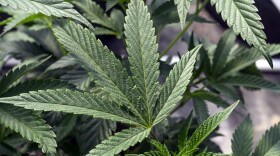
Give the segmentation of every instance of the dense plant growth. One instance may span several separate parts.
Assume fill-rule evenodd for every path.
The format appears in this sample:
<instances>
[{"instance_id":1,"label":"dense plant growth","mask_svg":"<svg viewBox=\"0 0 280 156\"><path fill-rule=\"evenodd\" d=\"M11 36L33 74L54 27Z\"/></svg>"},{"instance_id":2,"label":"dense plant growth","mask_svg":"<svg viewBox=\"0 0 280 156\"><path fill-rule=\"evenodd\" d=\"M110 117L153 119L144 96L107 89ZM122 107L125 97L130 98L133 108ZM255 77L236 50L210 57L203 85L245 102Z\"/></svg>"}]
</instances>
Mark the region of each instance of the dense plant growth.
<instances>
[{"instance_id":1,"label":"dense plant growth","mask_svg":"<svg viewBox=\"0 0 280 156\"><path fill-rule=\"evenodd\" d=\"M280 54L280 45L271 45L266 43L264 29L253 0L196 0L196 9L193 14L189 13L191 0L154 0L149 3L142 0L108 0L104 2L89 0L47 0L0 0L1 11L11 16L0 24L5 25L0 42L0 65L2 69L11 57L22 61L2 76L0 83L0 155L19 155L28 153L37 154L41 152L52 155L77 155L108 156L114 155L177 156L197 155L204 156L223 156L219 148L210 139L217 135L216 129L234 110L238 104L244 108L244 102L240 88L244 87L249 90L268 89L280 93L280 86L263 78L254 62L264 57L273 68L272 55ZM168 53L178 40L182 39L193 22L214 23L198 15L209 2L232 29L225 31L217 45L208 43L203 39L198 39L192 32L186 41L190 50L179 57L180 59L176 64L172 64L169 59L162 61L162 57ZM244 120L236 129L232 139L232 156L271 156L279 154L280 128L279 124L272 127L266 132L254 150L253 147L253 125L249 115L243 114ZM180 23L182 30L172 42L160 53L158 49L159 36L164 27L172 23ZM108 35L112 36L124 46L127 53L123 56L117 51L112 51L98 39ZM188 101L193 101L193 111L188 115L177 119L170 115L181 109ZM211 116L209 114L206 101L213 103L224 110ZM252 48L236 44L236 35L240 35ZM104 10L100 4L107 4Z\"/></svg>"}]
</instances>

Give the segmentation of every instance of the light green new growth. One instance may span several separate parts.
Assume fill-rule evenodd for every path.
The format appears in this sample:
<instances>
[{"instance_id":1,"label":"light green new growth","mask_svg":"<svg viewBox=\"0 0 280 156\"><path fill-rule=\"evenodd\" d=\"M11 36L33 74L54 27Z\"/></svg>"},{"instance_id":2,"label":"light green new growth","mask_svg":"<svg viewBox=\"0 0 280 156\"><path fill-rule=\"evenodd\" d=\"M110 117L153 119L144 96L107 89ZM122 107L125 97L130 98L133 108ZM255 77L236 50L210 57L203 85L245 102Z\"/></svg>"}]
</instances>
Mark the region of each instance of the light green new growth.
<instances>
[{"instance_id":1,"label":"light green new growth","mask_svg":"<svg viewBox=\"0 0 280 156\"><path fill-rule=\"evenodd\" d=\"M74 9L73 10L73 5L68 2L66 2L63 0L16 0L0 0L0 4L4 6L9 6L15 9L19 9L24 11L28 13L32 13L36 14L41 13L47 16L65 17L71 18L75 20L79 21L88 26L88 27L93 29L92 25L79 13Z\"/></svg>"},{"instance_id":2,"label":"light green new growth","mask_svg":"<svg viewBox=\"0 0 280 156\"><path fill-rule=\"evenodd\" d=\"M266 36L263 30L264 28L263 24L260 22L261 18L260 17L257 13L257 8L252 4L254 4L254 0L211 0L211 5L215 5L217 13L221 13L223 20L225 20L229 26L229 27L233 28L233 31L238 35L240 34L243 39L246 40L249 45L252 45L259 50L259 51L267 60L271 67L273 67L273 65L271 57L267 49Z\"/></svg>"}]
</instances>

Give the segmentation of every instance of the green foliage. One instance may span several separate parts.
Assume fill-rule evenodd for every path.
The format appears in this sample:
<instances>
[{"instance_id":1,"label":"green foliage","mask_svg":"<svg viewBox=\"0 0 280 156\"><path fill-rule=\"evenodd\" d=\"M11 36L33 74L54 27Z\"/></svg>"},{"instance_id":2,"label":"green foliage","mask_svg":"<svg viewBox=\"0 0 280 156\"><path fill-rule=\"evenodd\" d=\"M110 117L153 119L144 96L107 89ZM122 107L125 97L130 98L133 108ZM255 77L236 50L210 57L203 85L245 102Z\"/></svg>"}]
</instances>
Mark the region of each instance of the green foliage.
<instances>
[{"instance_id":1,"label":"green foliage","mask_svg":"<svg viewBox=\"0 0 280 156\"><path fill-rule=\"evenodd\" d=\"M1 11L12 16L0 24L5 25L4 34L0 40L0 68L6 69L5 63L12 57L18 59L23 62L5 74L0 81L0 155L23 155L40 152L33 143L38 143L43 152L47 154L72 155L116 155L124 151L120 154L152 156L190 156L194 155L207 156L227 156L209 139L221 135L215 132L219 124L227 118L236 106L237 102L230 106L225 99L240 100L244 102L240 87L252 90L264 88L279 92L280 86L265 79L254 63L264 55L272 67L270 55L280 54L279 45L267 45L263 28L253 0L230 0L226 1L218 0L211 0L217 11L233 30L226 31L216 46L208 43L203 39L198 39L194 33L190 36L185 34L193 22L214 23L207 19L200 17L199 13L204 9L209 1L196 1L195 14L189 13L191 0L154 0L150 1L134 0L108 0L104 1L84 0L23 0L19 1L5 0L0 0ZM279 124L267 131L256 148L252 153L253 127L251 120L247 117L234 133L232 141L233 155L279 155ZM159 56L158 44L162 30L165 26L178 22L183 29ZM161 57L166 54L181 39L188 42L189 51L179 56L180 60L175 64L171 64L171 55L165 62ZM171 115L180 109L189 101L193 101L196 122L191 112L188 118ZM226 109L221 112L209 117L207 101ZM251 49L238 45L234 33L241 36L250 45L254 45ZM115 40L121 49L113 48ZM53 57L41 60L46 54ZM74 6L80 11L83 15L74 10ZM111 35L109 40L104 36ZM107 40L102 44L101 40ZM84 25L91 29L86 29Z\"/></svg>"},{"instance_id":2,"label":"green foliage","mask_svg":"<svg viewBox=\"0 0 280 156\"><path fill-rule=\"evenodd\" d=\"M230 27L232 27L234 32L239 35L240 34L243 39L246 40L249 45L252 45L259 50L260 53L266 58L272 68L273 64L270 56L267 49L267 44L265 40L266 36L263 30L264 28L263 24L260 22L261 18L260 17L257 13L257 8L253 5L254 1L255 0L248 0L250 1L242 0L230 0L226 1L222 0L211 0L211 4L216 6L217 13L221 13L222 17L227 23Z\"/></svg>"},{"instance_id":3,"label":"green foliage","mask_svg":"<svg viewBox=\"0 0 280 156\"><path fill-rule=\"evenodd\" d=\"M36 13L41 13L47 16L51 16L52 15L58 17L68 17L74 19L83 23L88 26L88 27L93 28L91 24L81 15L75 10L73 9L73 5L72 5L69 3L62 0L51 1L39 0L24 0L20 1L6 0L1 0L0 3L1 5L5 6L9 6L13 8L14 9L19 9L24 11L28 13L33 13L38 14Z\"/></svg>"},{"instance_id":4,"label":"green foliage","mask_svg":"<svg viewBox=\"0 0 280 156\"><path fill-rule=\"evenodd\" d=\"M233 156L250 155L251 155L253 142L253 124L249 116L248 115L235 131L233 135L232 144Z\"/></svg>"}]
</instances>

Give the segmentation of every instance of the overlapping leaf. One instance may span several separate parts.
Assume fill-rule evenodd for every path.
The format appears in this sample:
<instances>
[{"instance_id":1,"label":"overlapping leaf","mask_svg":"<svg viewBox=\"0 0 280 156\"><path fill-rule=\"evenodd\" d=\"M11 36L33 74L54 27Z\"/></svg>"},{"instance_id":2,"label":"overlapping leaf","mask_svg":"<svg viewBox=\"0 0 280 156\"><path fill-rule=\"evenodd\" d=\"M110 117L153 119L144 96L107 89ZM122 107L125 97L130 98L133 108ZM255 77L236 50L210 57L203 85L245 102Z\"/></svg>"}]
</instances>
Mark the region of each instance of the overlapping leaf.
<instances>
[{"instance_id":1,"label":"overlapping leaf","mask_svg":"<svg viewBox=\"0 0 280 156\"><path fill-rule=\"evenodd\" d=\"M117 133L113 136L109 137L108 139L103 141L101 144L97 145L95 149L92 150L88 156L113 156L116 154L117 154L123 150L125 150L139 142L144 140L149 134L151 129L137 128L130 128Z\"/></svg>"},{"instance_id":2,"label":"overlapping leaf","mask_svg":"<svg viewBox=\"0 0 280 156\"><path fill-rule=\"evenodd\" d=\"M177 6L177 10L180 18L181 27L182 29L184 28L187 15L188 12L190 7L191 3L192 0L174 0L174 2Z\"/></svg>"},{"instance_id":3,"label":"overlapping leaf","mask_svg":"<svg viewBox=\"0 0 280 156\"><path fill-rule=\"evenodd\" d=\"M74 19L81 22L91 28L93 28L91 24L79 13L74 9L73 10L73 5L68 2L66 2L63 0L22 0L18 1L10 0L0 0L0 4L4 6L9 6L15 9L19 9L24 11L28 13L33 13L38 14L36 13L41 13L47 16L51 16L52 15L58 17L66 17Z\"/></svg>"},{"instance_id":4,"label":"overlapping leaf","mask_svg":"<svg viewBox=\"0 0 280 156\"><path fill-rule=\"evenodd\" d=\"M155 29L153 28L153 24L151 20L148 12L148 8L145 6L143 1L136 0L132 0L128 7L127 13L125 26L125 33L128 53L129 57L128 57L130 65L131 72L133 76L133 81L136 85L137 90L139 91L140 95L135 94L132 96L140 96L141 100L136 101L138 105L142 105L143 112L144 113L151 117L151 113L154 109L157 96L157 91L159 87L158 80L159 74L158 51L158 46L156 42Z\"/></svg>"},{"instance_id":5,"label":"overlapping leaf","mask_svg":"<svg viewBox=\"0 0 280 156\"><path fill-rule=\"evenodd\" d=\"M56 153L56 149L55 149L57 145L55 139L54 140L55 134L51 131L51 127L46 124L41 118L34 113L33 113L29 110L27 110L6 104L1 103L0 110L0 123L5 126L21 134L22 136L31 141L38 143L41 148L42 148L43 152L52 153Z\"/></svg>"},{"instance_id":6,"label":"overlapping leaf","mask_svg":"<svg viewBox=\"0 0 280 156\"><path fill-rule=\"evenodd\" d=\"M261 19L259 15L257 13L257 9L254 5L254 0L211 0L211 4L215 6L218 13L221 13L222 17L233 30L236 34L240 34L243 39L246 40L249 45L252 45L257 48L262 55L266 58L272 68L273 66L272 60L267 49L266 36L263 30L265 28L264 27L260 21Z\"/></svg>"}]
</instances>

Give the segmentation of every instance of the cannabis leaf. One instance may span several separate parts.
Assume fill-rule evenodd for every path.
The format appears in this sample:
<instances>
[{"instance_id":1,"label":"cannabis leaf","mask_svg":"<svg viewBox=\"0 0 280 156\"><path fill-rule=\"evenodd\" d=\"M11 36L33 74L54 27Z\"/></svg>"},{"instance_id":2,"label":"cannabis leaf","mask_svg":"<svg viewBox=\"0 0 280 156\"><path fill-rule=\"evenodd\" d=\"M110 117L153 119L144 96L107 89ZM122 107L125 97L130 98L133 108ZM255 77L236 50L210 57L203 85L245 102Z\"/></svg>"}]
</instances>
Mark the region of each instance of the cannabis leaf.
<instances>
[{"instance_id":1,"label":"cannabis leaf","mask_svg":"<svg viewBox=\"0 0 280 156\"><path fill-rule=\"evenodd\" d=\"M128 53L129 57L128 57L130 65L131 72L133 77L133 81L136 85L137 90L139 91L140 95L133 94L136 96L140 96L141 100L137 100L137 105L140 105L144 103L143 113L144 113L151 117L151 113L154 109L157 96L157 91L159 87L158 81L159 75L159 65L158 60L159 56L157 50L158 50L158 46L156 42L155 29L153 28L153 24L151 20L148 12L148 8L144 6L144 2L137 0L133 0L128 6L127 15L125 19L126 22L124 26ZM144 117L150 121L149 117Z\"/></svg>"},{"instance_id":2,"label":"cannabis leaf","mask_svg":"<svg viewBox=\"0 0 280 156\"><path fill-rule=\"evenodd\" d=\"M202 100L202 99L194 97L193 99L193 103L194 109L198 123L201 124L209 117L209 113L208 108L205 102L205 101Z\"/></svg>"},{"instance_id":3,"label":"cannabis leaf","mask_svg":"<svg viewBox=\"0 0 280 156\"><path fill-rule=\"evenodd\" d=\"M271 57L268 52L267 48L267 44L265 40L266 36L263 30L265 28L264 27L260 21L261 19L259 15L257 13L257 8L253 5L255 0L211 0L211 5L215 5L217 13L221 13L223 20L227 21L228 25L233 28L233 30L236 34L240 34L243 39L246 40L249 45L252 45L259 50L259 51L267 60L271 67L273 67L273 65Z\"/></svg>"},{"instance_id":4,"label":"cannabis leaf","mask_svg":"<svg viewBox=\"0 0 280 156\"><path fill-rule=\"evenodd\" d=\"M55 134L51 131L51 127L45 123L45 121L40 118L37 114L32 112L32 111L5 104L1 103L0 108L0 123L5 126L21 134L22 136L31 141L38 143L41 148L42 148L43 152L52 153L56 153L56 147L57 145L55 139L54 140Z\"/></svg>"},{"instance_id":5,"label":"cannabis leaf","mask_svg":"<svg viewBox=\"0 0 280 156\"><path fill-rule=\"evenodd\" d=\"M256 148L252 156L262 156L266 155L266 154L269 150L274 148L274 146L278 144L280 136L280 124L278 124L272 127L268 130L266 131Z\"/></svg>"},{"instance_id":6,"label":"cannabis leaf","mask_svg":"<svg viewBox=\"0 0 280 156\"><path fill-rule=\"evenodd\" d=\"M186 120L180 129L178 136L178 147L181 151L182 150L186 147L188 138L187 139L189 131L192 121L193 116L193 112L191 112Z\"/></svg>"},{"instance_id":7,"label":"cannabis leaf","mask_svg":"<svg viewBox=\"0 0 280 156\"><path fill-rule=\"evenodd\" d=\"M192 72L196 58L198 52L201 47L201 45L199 45L189 52L181 57L180 61L174 66L160 92L159 99L159 101L154 112L155 120L153 124L155 125L156 124L163 120L174 108L179 100L181 100L182 95L184 92L189 82L190 77L191 79Z\"/></svg>"},{"instance_id":8,"label":"cannabis leaf","mask_svg":"<svg viewBox=\"0 0 280 156\"><path fill-rule=\"evenodd\" d=\"M235 131L233 135L233 139L230 141L232 142L232 146L233 156L247 156L251 155L253 142L253 124L249 116L247 116L244 120L238 127Z\"/></svg>"},{"instance_id":9,"label":"cannabis leaf","mask_svg":"<svg viewBox=\"0 0 280 156\"><path fill-rule=\"evenodd\" d=\"M191 3L192 0L174 0L175 5L177 5L177 8L180 19L181 26L182 30L184 28L187 15L188 12L190 7Z\"/></svg>"},{"instance_id":10,"label":"cannabis leaf","mask_svg":"<svg viewBox=\"0 0 280 156\"><path fill-rule=\"evenodd\" d=\"M43 0L22 0L18 1L10 0L0 0L0 4L4 6L9 6L15 9L19 9L24 11L28 13L34 13L36 14L41 13L47 16L51 16L52 15L58 17L66 17L74 19L81 22L89 27L93 29L92 25L79 13L75 10L73 9L73 5L68 2L66 2L63 0L47 0L49 1Z\"/></svg>"},{"instance_id":11,"label":"cannabis leaf","mask_svg":"<svg viewBox=\"0 0 280 156\"><path fill-rule=\"evenodd\" d=\"M188 144L187 149L190 150L196 149L201 142L218 126L221 122L228 118L228 117L233 110L237 105L239 101L236 102L222 112L216 114L210 117L201 124L195 131L192 135L190 139Z\"/></svg>"},{"instance_id":12,"label":"cannabis leaf","mask_svg":"<svg viewBox=\"0 0 280 156\"><path fill-rule=\"evenodd\" d=\"M146 138L149 134L151 129L137 128L129 128L131 129L126 129L120 132L116 133L115 134L115 135L110 137L106 140L105 140L100 144L95 147L96 148L92 150L88 156L112 156L122 151L123 150L125 150Z\"/></svg>"}]
</instances>

